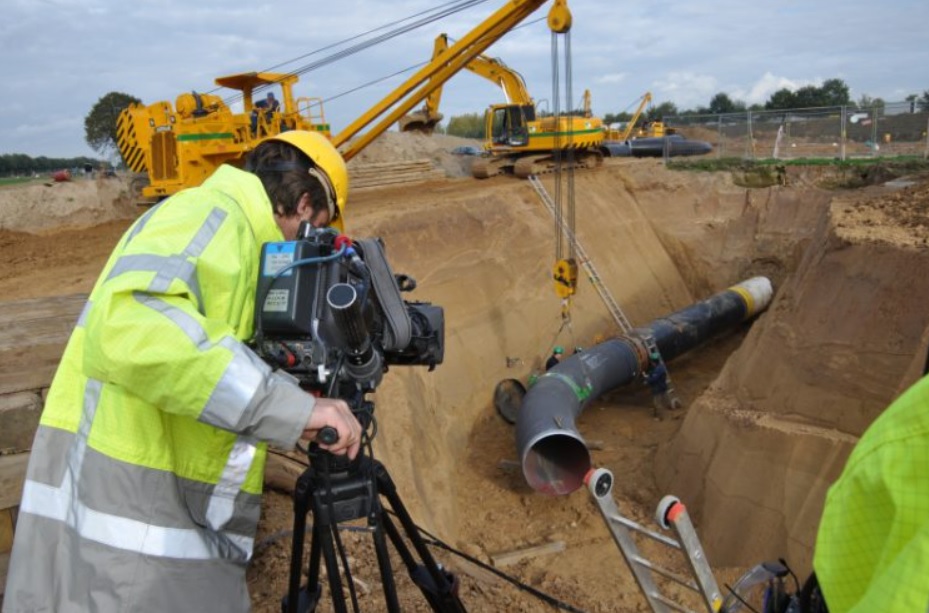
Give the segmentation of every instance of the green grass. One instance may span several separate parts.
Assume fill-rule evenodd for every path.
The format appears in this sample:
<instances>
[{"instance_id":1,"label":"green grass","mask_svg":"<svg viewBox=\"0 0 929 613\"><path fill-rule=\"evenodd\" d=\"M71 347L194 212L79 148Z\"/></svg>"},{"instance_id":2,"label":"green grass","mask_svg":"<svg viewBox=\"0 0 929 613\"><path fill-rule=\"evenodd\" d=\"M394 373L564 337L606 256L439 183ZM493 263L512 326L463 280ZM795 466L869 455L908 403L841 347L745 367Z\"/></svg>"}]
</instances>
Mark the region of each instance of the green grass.
<instances>
[{"instance_id":1,"label":"green grass","mask_svg":"<svg viewBox=\"0 0 929 613\"><path fill-rule=\"evenodd\" d=\"M31 177L18 177L16 178L0 178L0 187L13 185L25 183L35 180Z\"/></svg>"},{"instance_id":2,"label":"green grass","mask_svg":"<svg viewBox=\"0 0 929 613\"><path fill-rule=\"evenodd\" d=\"M817 185L827 189L841 189L856 188L882 183L894 178L916 173L929 173L929 161L919 156L901 156L895 157L852 159L843 161L829 158L813 158L798 160L746 160L738 158L671 160L668 165L669 169L697 172L731 172L735 184L743 187L762 188L780 184L785 186L788 181L787 167L826 169L818 175Z\"/></svg>"},{"instance_id":3,"label":"green grass","mask_svg":"<svg viewBox=\"0 0 929 613\"><path fill-rule=\"evenodd\" d=\"M742 171L750 171L755 169L780 166L811 167L834 167L838 169L855 169L880 166L886 169L901 172L909 172L929 170L929 160L916 156L849 159L844 161L830 158L812 158L793 160L784 160L766 159L753 161L738 158L670 160L667 166L670 169L708 172L729 171L735 170Z\"/></svg>"}]
</instances>

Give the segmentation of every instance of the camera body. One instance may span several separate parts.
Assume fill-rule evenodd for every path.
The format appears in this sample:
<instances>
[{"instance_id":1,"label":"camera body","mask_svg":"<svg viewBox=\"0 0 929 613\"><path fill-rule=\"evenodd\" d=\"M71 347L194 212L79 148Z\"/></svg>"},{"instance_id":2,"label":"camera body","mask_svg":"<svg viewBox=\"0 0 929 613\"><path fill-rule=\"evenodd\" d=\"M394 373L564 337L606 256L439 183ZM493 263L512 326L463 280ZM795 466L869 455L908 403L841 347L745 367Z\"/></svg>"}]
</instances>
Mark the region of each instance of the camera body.
<instances>
[{"instance_id":1,"label":"camera body","mask_svg":"<svg viewBox=\"0 0 929 613\"><path fill-rule=\"evenodd\" d=\"M353 241L331 229L318 229L303 223L295 241L265 243L262 248L256 303L255 339L253 346L262 359L298 378L302 387L329 397L340 397L349 401L375 389L390 365L427 366L431 370L444 360L444 310L430 303L402 300L401 292L415 290L415 281L404 275L394 276L379 238Z\"/></svg>"}]
</instances>

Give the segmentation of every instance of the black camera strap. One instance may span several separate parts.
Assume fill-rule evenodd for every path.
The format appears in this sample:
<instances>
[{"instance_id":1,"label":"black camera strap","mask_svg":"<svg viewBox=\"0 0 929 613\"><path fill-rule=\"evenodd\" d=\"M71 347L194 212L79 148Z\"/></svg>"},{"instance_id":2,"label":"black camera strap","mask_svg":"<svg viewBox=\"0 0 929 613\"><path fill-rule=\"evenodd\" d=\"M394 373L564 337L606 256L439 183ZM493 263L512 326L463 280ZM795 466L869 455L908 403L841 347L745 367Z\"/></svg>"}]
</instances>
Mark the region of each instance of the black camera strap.
<instances>
[{"instance_id":1,"label":"black camera strap","mask_svg":"<svg viewBox=\"0 0 929 613\"><path fill-rule=\"evenodd\" d=\"M359 239L354 242L362 253L364 261L371 274L371 281L375 299L379 302L385 317L385 327L383 344L386 351L402 350L409 345L412 335L412 324L395 277L387 260L383 244L379 239Z\"/></svg>"}]
</instances>

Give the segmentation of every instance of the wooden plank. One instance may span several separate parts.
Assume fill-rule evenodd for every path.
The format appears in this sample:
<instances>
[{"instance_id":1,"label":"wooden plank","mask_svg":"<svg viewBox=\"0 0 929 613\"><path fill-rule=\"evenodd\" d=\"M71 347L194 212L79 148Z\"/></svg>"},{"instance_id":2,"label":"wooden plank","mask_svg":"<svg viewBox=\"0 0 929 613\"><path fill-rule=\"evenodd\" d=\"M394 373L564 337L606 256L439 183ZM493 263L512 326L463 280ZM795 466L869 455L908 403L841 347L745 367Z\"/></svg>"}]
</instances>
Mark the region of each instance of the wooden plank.
<instances>
[{"instance_id":1,"label":"wooden plank","mask_svg":"<svg viewBox=\"0 0 929 613\"><path fill-rule=\"evenodd\" d=\"M24 345L59 343L68 339L86 300L86 295L73 295L62 297L53 297L41 300L27 300L11 302L0 302L0 351L4 351Z\"/></svg>"},{"instance_id":2,"label":"wooden plank","mask_svg":"<svg viewBox=\"0 0 929 613\"><path fill-rule=\"evenodd\" d=\"M31 446L41 413L43 403L41 395L35 392L23 392L0 396L0 449L6 452L28 450Z\"/></svg>"},{"instance_id":3,"label":"wooden plank","mask_svg":"<svg viewBox=\"0 0 929 613\"><path fill-rule=\"evenodd\" d=\"M16 351L0 352L0 394L8 394L27 391L37 391L49 386L53 378L63 352L65 343L51 345L24 347Z\"/></svg>"},{"instance_id":4,"label":"wooden plank","mask_svg":"<svg viewBox=\"0 0 929 613\"><path fill-rule=\"evenodd\" d=\"M498 575L467 560L463 559L457 559L451 565L453 569L461 572L481 583L485 585L498 586L505 582Z\"/></svg>"},{"instance_id":5,"label":"wooden plank","mask_svg":"<svg viewBox=\"0 0 929 613\"><path fill-rule=\"evenodd\" d=\"M45 388L49 385L59 362L62 353L87 298L86 294L76 294L67 296L6 302L0 302L0 395Z\"/></svg>"},{"instance_id":6,"label":"wooden plank","mask_svg":"<svg viewBox=\"0 0 929 613\"><path fill-rule=\"evenodd\" d=\"M4 302L0 302L0 323L12 322L23 322L58 317L64 312L79 314L89 295L85 293Z\"/></svg>"},{"instance_id":7,"label":"wooden plank","mask_svg":"<svg viewBox=\"0 0 929 613\"><path fill-rule=\"evenodd\" d=\"M23 484L25 478L27 465L29 457L29 453L21 453L17 454L5 455L0 456L0 509L7 509L18 506L21 500Z\"/></svg>"},{"instance_id":8,"label":"wooden plank","mask_svg":"<svg viewBox=\"0 0 929 613\"><path fill-rule=\"evenodd\" d=\"M555 541L536 546L494 554L491 554L491 561L495 567L502 567L514 564L523 560L553 553L561 552L565 550L565 543L562 541Z\"/></svg>"},{"instance_id":9,"label":"wooden plank","mask_svg":"<svg viewBox=\"0 0 929 613\"><path fill-rule=\"evenodd\" d=\"M9 566L10 554L0 554L0 595L1 597L4 593ZM0 603L2 603L2 598L0 598Z\"/></svg>"},{"instance_id":10,"label":"wooden plank","mask_svg":"<svg viewBox=\"0 0 929 613\"><path fill-rule=\"evenodd\" d=\"M0 511L0 554L9 553L12 548L14 523L13 519L14 509L4 509Z\"/></svg>"}]
</instances>

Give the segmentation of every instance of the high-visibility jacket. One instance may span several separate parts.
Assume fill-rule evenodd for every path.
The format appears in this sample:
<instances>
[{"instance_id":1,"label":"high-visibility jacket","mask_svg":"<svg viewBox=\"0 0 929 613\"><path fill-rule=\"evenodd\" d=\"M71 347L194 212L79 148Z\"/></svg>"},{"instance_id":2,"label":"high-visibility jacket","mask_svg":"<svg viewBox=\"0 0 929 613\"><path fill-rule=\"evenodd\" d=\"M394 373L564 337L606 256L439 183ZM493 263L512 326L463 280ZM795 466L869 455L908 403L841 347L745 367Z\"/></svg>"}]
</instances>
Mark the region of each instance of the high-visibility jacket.
<instances>
[{"instance_id":1,"label":"high-visibility jacket","mask_svg":"<svg viewBox=\"0 0 929 613\"><path fill-rule=\"evenodd\" d=\"M16 530L3 611L127 611L244 611L250 609L245 575L259 516L266 443L292 448L310 416L315 401L287 374L273 371L243 343L252 333L261 244L284 239L262 185L254 175L223 165L202 186L179 193L147 212L124 234L94 288L69 341L51 387L32 450Z\"/></svg>"},{"instance_id":2,"label":"high-visibility jacket","mask_svg":"<svg viewBox=\"0 0 929 613\"><path fill-rule=\"evenodd\" d=\"M929 377L923 377L890 406L866 431L856 445L840 477L829 490L815 545L814 568L827 605L832 612L929 612Z\"/></svg>"}]
</instances>

